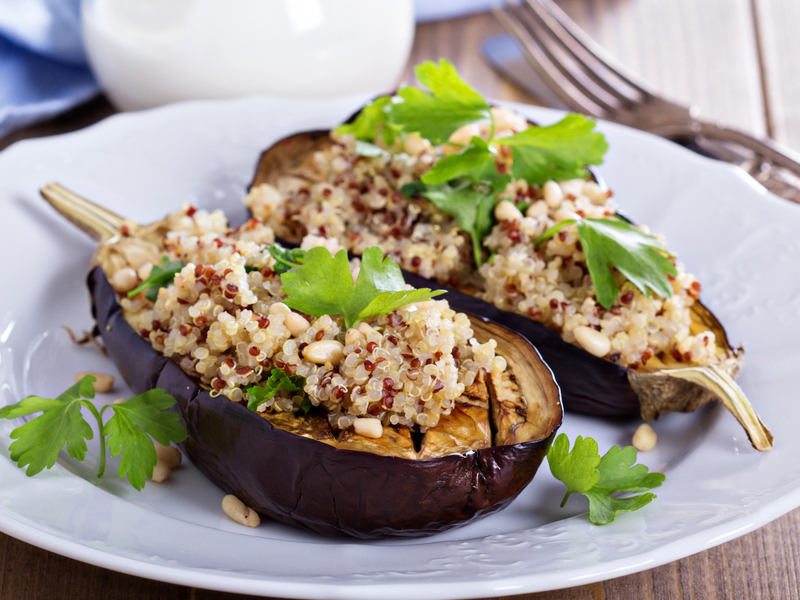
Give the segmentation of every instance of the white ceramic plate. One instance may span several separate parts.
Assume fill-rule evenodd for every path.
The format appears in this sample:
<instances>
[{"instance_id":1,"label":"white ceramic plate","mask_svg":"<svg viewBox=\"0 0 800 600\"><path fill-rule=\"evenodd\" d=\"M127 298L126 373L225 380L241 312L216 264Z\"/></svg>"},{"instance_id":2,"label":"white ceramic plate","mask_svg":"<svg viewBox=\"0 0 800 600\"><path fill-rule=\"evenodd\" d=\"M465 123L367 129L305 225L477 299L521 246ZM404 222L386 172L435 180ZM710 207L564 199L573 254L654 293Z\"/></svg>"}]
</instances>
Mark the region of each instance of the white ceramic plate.
<instances>
[{"instance_id":1,"label":"white ceramic plate","mask_svg":"<svg viewBox=\"0 0 800 600\"><path fill-rule=\"evenodd\" d=\"M544 466L534 481L506 510L463 528L426 539L372 543L324 538L268 521L255 530L242 527L225 518L219 506L223 494L187 463L164 485L149 484L141 494L114 478L114 461L101 481L95 478L96 452L83 465L64 456L53 469L30 479L7 458L11 422L0 423L0 530L35 545L107 568L181 584L269 596L305 598L435 599L497 596L579 585L651 568L740 536L800 505L800 438L796 434L800 405L797 401L800 327L800 207L771 196L735 167L710 161L656 138L611 124L601 124L612 147L600 172L629 216L666 234L676 252L704 284L704 299L726 325L733 342L744 342L748 352L740 382L778 441L771 453L754 452L733 417L714 405L690 415L670 415L654 424L660 438L656 450L640 456L644 464L668 474L655 502L602 528L588 523L585 500L575 493L563 510L558 507L564 489ZM0 288L0 405L15 402L28 394L55 395L72 383L75 371L116 371L110 361L92 348L72 346L60 325L86 330L92 325L84 277L94 245L79 231L61 219L38 197L37 188L54 180L133 219L148 223L188 200L204 208L226 207L234 222L245 217L240 201L261 149L290 132L335 125L357 105L356 101L307 103L249 100L179 104L148 112L115 116L86 130L54 138L20 142L0 154L0 182L2 281ZM636 420L612 422L568 414L562 432L595 436L601 448L630 443ZM547 124L561 116L552 110L522 107L534 119ZM101 403L127 394L120 384Z\"/></svg>"}]
</instances>

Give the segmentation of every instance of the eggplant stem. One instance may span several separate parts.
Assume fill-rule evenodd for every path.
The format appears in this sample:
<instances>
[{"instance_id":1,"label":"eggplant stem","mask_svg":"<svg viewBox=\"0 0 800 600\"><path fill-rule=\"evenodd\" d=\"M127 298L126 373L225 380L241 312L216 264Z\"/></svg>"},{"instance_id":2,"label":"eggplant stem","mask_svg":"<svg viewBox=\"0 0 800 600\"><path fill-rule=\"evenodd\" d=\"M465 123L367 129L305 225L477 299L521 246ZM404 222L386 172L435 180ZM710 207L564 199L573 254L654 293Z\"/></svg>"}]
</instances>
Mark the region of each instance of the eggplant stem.
<instances>
[{"instance_id":1,"label":"eggplant stem","mask_svg":"<svg viewBox=\"0 0 800 600\"><path fill-rule=\"evenodd\" d=\"M664 370L661 374L689 381L698 385L713 393L734 416L743 427L751 443L756 450L767 451L773 447L773 436L760 419L742 390L732 377L716 366L712 366L692 367Z\"/></svg>"},{"instance_id":2,"label":"eggplant stem","mask_svg":"<svg viewBox=\"0 0 800 600\"><path fill-rule=\"evenodd\" d=\"M125 223L125 219L110 211L73 193L57 183L49 183L40 189L41 196L62 215L98 242L102 242L120 234L120 229Z\"/></svg>"}]
</instances>

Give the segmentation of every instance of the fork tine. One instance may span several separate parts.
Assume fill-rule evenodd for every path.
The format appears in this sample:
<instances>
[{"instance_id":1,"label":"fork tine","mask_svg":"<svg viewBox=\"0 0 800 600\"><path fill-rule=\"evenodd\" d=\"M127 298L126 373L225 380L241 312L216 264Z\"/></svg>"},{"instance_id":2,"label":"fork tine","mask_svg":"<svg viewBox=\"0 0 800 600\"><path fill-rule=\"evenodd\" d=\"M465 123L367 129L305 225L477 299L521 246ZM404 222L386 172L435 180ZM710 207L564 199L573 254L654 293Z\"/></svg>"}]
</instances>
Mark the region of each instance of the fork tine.
<instances>
[{"instance_id":1,"label":"fork tine","mask_svg":"<svg viewBox=\"0 0 800 600\"><path fill-rule=\"evenodd\" d=\"M511 33L520 44L533 65L548 84L571 109L598 118L603 117L606 112L603 108L586 96L571 83L550 60L533 38L530 33L522 23L508 14L497 5L492 5L492 11L507 31Z\"/></svg>"},{"instance_id":2,"label":"fork tine","mask_svg":"<svg viewBox=\"0 0 800 600\"><path fill-rule=\"evenodd\" d=\"M522 5L541 26L542 31L546 34L567 52L572 62L608 94L630 107L641 100L641 93L624 79L616 75L613 69L608 66L576 40L560 21L551 14L540 0L526 0L526 3ZM580 29L573 23L574 29ZM607 74L612 74L610 79Z\"/></svg>"},{"instance_id":3,"label":"fork tine","mask_svg":"<svg viewBox=\"0 0 800 600\"><path fill-rule=\"evenodd\" d=\"M626 85L648 98L659 97L645 83L619 62L580 28L574 22L564 11L551 0L527 0L531 3L536 2L545 9L558 22L562 29L582 47L597 63L601 65Z\"/></svg>"},{"instance_id":4,"label":"fork tine","mask_svg":"<svg viewBox=\"0 0 800 600\"><path fill-rule=\"evenodd\" d=\"M576 65L574 61L557 38L553 39L553 33L547 26L528 5L509 4L508 9L525 27L532 37L556 68L577 88L587 97L606 111L610 113L625 107L621 105L619 99L605 90L603 85L597 84L585 71L580 64Z\"/></svg>"}]
</instances>

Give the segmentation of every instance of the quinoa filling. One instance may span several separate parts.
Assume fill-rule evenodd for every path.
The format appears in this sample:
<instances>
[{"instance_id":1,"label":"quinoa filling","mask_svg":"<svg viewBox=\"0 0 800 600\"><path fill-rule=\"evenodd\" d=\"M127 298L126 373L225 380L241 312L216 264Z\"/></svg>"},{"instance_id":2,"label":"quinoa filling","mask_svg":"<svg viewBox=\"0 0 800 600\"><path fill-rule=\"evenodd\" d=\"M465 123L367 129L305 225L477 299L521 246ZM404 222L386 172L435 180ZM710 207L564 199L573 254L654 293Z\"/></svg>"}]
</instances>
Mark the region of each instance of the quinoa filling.
<instances>
[{"instance_id":1,"label":"quinoa filling","mask_svg":"<svg viewBox=\"0 0 800 600\"><path fill-rule=\"evenodd\" d=\"M404 185L420 179L436 162L476 136L487 137L487 125L469 124L455 132L447 143L436 146L414 134L400 136L390 148L377 139L376 144L390 150L377 156L359 155L353 135L332 133L329 146L313 154L310 173L285 175L274 183L255 186L243 201L251 212L288 240L308 235L322 243L339 245L356 254L375 244L407 270L471 292L501 308L524 314L557 331L566 342L578 345L599 356L637 370L659 369L666 361L688 365L716 365L724 357L712 331L693 332L691 307L699 298L701 285L676 261L677 276L669 276L672 297L646 296L615 269L614 275L621 292L608 310L599 304L574 223L566 226L546 242L534 247L534 240L559 222L576 217L603 218L618 214L611 193L590 180L549 181L539 186L514 178L506 187L495 210L495 224L482 244L491 258L478 268L475 262L469 236L457 226L456 221L423 197L407 197L399 191ZM531 127L523 117L506 109L492 109L497 139ZM501 146L496 160L499 173L510 172L511 154Z\"/></svg>"},{"instance_id":2,"label":"quinoa filling","mask_svg":"<svg viewBox=\"0 0 800 600\"><path fill-rule=\"evenodd\" d=\"M247 389L260 383L275 369L304 378L303 390L292 393L283 389L256 408L266 414L308 412L309 406L324 409L330 426L336 430L346 429L362 418L379 419L384 426L404 426L423 431L438 424L441 418L450 414L467 388L507 369L505 358L495 355L496 341L478 343L466 315L453 311L445 300L431 300L409 304L346 329L342 317L326 315L316 318L289 309L269 246L275 241L271 228L254 218L235 230L230 229L221 210L210 213L187 206L167 218L165 230L154 251L145 244L129 254L139 260L118 261L105 271L112 283L125 279L117 274L132 270L137 274L120 289L123 314L128 323L164 355L170 357L213 393L247 405ZM160 255L179 265L172 282L159 289L153 303L142 292L129 299L124 293L149 276ZM361 263L355 258L349 267L356 277ZM321 241L309 238L304 244L307 248Z\"/></svg>"}]
</instances>

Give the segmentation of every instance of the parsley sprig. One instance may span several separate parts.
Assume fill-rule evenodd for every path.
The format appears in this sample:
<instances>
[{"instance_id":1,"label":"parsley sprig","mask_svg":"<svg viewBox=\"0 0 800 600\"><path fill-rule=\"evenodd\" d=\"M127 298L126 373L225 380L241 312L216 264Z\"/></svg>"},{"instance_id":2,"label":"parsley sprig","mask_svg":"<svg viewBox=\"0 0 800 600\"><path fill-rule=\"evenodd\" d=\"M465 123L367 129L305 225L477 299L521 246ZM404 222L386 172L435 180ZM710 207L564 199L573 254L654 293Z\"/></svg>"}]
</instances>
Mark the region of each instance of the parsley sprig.
<instances>
[{"instance_id":1,"label":"parsley sprig","mask_svg":"<svg viewBox=\"0 0 800 600\"><path fill-rule=\"evenodd\" d=\"M280 369L274 368L262 386L254 385L247 388L248 403L247 408L255 413L258 406L273 398L281 388L290 392L303 392L306 381L304 377L297 375L287 375L284 370ZM310 401L306 403L307 398L305 398L301 408L307 413L310 409Z\"/></svg>"},{"instance_id":2,"label":"parsley sprig","mask_svg":"<svg viewBox=\"0 0 800 600\"><path fill-rule=\"evenodd\" d=\"M185 440L188 434L178 421L180 416L168 410L177 401L161 389L154 389L117 404L109 404L98 410L90 401L95 395L93 384L95 377L88 375L54 399L30 395L18 403L0 408L0 418L11 419L39 412L43 413L11 432L11 438L16 440L10 445L11 457L21 468L27 466L26 475L32 476L54 465L62 448L66 445L68 455L82 462L88 450L86 440L93 440L93 431L80 410L84 407L96 418L100 435L101 456L98 477L104 474L106 444L112 457L122 455L118 471L119 478L126 477L134 488L141 490L152 473L157 461L156 453L152 438L164 445ZM115 414L103 425L102 416L108 408Z\"/></svg>"},{"instance_id":3,"label":"parsley sprig","mask_svg":"<svg viewBox=\"0 0 800 600\"><path fill-rule=\"evenodd\" d=\"M294 248L286 249L276 245L270 245L265 248L271 255L275 262L272 268L274 272L280 275L300 265L303 261L306 251L299 248Z\"/></svg>"},{"instance_id":4,"label":"parsley sprig","mask_svg":"<svg viewBox=\"0 0 800 600\"><path fill-rule=\"evenodd\" d=\"M503 191L511 180L511 175L500 172L497 165L500 146L510 147L513 158L511 170L514 177L535 185L551 180L563 180L587 176L585 165L601 163L608 146L602 134L593 131L595 123L581 115L570 114L556 124L530 128L508 137L496 138L494 118L489 104L480 94L462 80L451 63L443 59L438 64L428 61L414 68L419 82L429 92L405 86L394 97L381 97L366 106L353 122L339 127L336 132L353 134L357 140L357 153L367 156L376 156L381 150L370 143L382 136L385 144L391 145L399 134L417 133L434 144L446 142L452 134L462 126L475 123L489 123L488 141L476 136L459 152L443 157L415 184L403 190L406 195L416 192L450 215L471 238L475 262L479 267L483 262L482 243L494 224L493 209L497 202L497 194Z\"/></svg>"},{"instance_id":5,"label":"parsley sprig","mask_svg":"<svg viewBox=\"0 0 800 600\"><path fill-rule=\"evenodd\" d=\"M496 162L499 147L508 146L513 154L512 173L517 178L526 180L533 185L552 180L564 180L587 176L585 165L601 164L608 146L603 135L593 131L595 123L580 114L569 114L556 124L530 128L508 137L496 138L494 118L489 103L462 79L449 61L442 59L437 63L427 61L415 67L416 78L429 92L411 87L402 87L394 97L384 96L365 106L353 122L339 126L336 131L341 134L350 133L363 142L374 142L380 135L389 146L399 134L417 133L435 145L447 141L452 134L462 126L475 123L488 123L490 127L489 140L474 137L461 151L440 159L422 179L425 184L439 184L459 177L478 182L491 182L503 176L497 169Z\"/></svg>"},{"instance_id":6,"label":"parsley sprig","mask_svg":"<svg viewBox=\"0 0 800 600\"><path fill-rule=\"evenodd\" d=\"M571 451L568 437L561 433L547 452L548 463L552 474L568 487L561 504L562 508L573 492L582 493L589 501L589 520L596 525L612 523L618 513L638 510L656 498L654 494L646 491L661 485L666 477L660 473L650 473L645 465L636 465L637 450L631 446L621 449L615 445L604 456L600 456L595 439L578 436ZM620 498L611 495L625 492L648 492L636 496Z\"/></svg>"},{"instance_id":7,"label":"parsley sprig","mask_svg":"<svg viewBox=\"0 0 800 600\"><path fill-rule=\"evenodd\" d=\"M428 186L419 182L414 182L406 185L399 191L410 198L416 194L423 196L443 212L454 218L459 228L469 234L472 242L474 259L477 265L481 265L483 259L481 241L490 233L494 223L493 211L497 203L497 199L486 186L476 186L465 180L455 180L451 183L443 183Z\"/></svg>"},{"instance_id":8,"label":"parsley sprig","mask_svg":"<svg viewBox=\"0 0 800 600\"><path fill-rule=\"evenodd\" d=\"M370 317L388 313L409 303L427 300L445 292L441 290L433 291L427 288L403 290L405 283L399 266L388 257L384 258L383 252L378 246L366 248L362 256L357 282L354 284L346 251L340 250L334 257L326 247L316 247L306 251L302 263L292 270L281 275L282 288L289 298L284 302L290 307L312 316L333 315L343 315L347 329L351 328L360 321Z\"/></svg>"},{"instance_id":9,"label":"parsley sprig","mask_svg":"<svg viewBox=\"0 0 800 600\"><path fill-rule=\"evenodd\" d=\"M175 275L181 271L184 265L180 262L176 261L170 261L168 257L164 255L161 260L161 265L154 265L151 270L150 275L139 286L128 292L127 297L133 297L146 289L145 297L152 302L156 301L159 289L169 286L174 280Z\"/></svg>"},{"instance_id":10,"label":"parsley sprig","mask_svg":"<svg viewBox=\"0 0 800 600\"><path fill-rule=\"evenodd\" d=\"M617 268L635 287L648 296L653 292L664 298L672 297L672 287L667 275L677 276L677 270L669 257L673 256L656 237L645 233L618 216L608 218L595 218L569 219L562 221L539 236L533 243L535 247L551 238L565 226L577 223L577 234L584 252L588 269L600 304L607 309L611 308L620 291L610 267Z\"/></svg>"}]
</instances>

